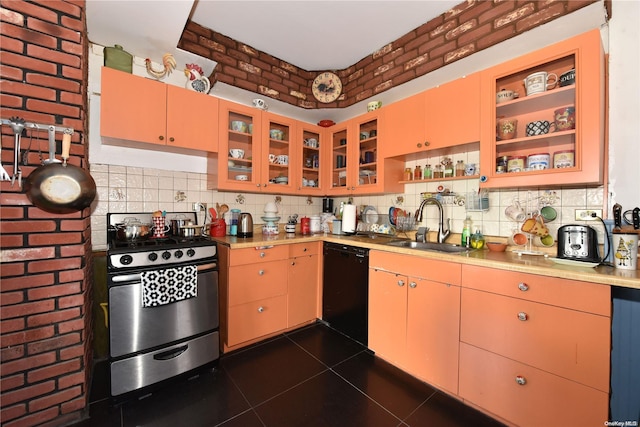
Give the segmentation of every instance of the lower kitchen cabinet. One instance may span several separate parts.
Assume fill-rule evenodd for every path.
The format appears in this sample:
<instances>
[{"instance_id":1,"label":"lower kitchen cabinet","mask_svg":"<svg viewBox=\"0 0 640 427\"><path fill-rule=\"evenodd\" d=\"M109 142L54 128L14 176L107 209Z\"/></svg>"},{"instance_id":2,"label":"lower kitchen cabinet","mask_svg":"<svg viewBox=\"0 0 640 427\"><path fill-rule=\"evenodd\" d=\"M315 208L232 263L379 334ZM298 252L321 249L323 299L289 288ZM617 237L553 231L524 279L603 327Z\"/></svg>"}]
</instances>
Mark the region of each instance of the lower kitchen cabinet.
<instances>
[{"instance_id":1,"label":"lower kitchen cabinet","mask_svg":"<svg viewBox=\"0 0 640 427\"><path fill-rule=\"evenodd\" d=\"M299 325L313 321L318 317L318 300L320 267L321 263L320 252L321 242L309 242L289 245L290 255L288 270L287 319L287 327L291 328Z\"/></svg>"},{"instance_id":2,"label":"lower kitchen cabinet","mask_svg":"<svg viewBox=\"0 0 640 427\"><path fill-rule=\"evenodd\" d=\"M369 346L377 355L425 381L453 393L458 393L458 364L460 288L460 264L376 251L370 251L369 294Z\"/></svg>"},{"instance_id":3,"label":"lower kitchen cabinet","mask_svg":"<svg viewBox=\"0 0 640 427\"><path fill-rule=\"evenodd\" d=\"M611 327L610 288L606 286L508 271L465 265L462 270L460 337L460 397L510 422L523 426L556 425L601 426L608 418Z\"/></svg>"}]
</instances>

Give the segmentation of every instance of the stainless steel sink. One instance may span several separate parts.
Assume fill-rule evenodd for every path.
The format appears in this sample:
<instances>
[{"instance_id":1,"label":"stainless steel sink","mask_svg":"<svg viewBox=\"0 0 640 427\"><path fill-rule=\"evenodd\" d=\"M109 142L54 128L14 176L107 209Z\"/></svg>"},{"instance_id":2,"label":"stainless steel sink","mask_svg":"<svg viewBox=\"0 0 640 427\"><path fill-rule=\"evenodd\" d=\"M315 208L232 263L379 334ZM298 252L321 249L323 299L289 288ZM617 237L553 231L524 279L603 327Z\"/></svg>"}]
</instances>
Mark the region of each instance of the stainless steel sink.
<instances>
[{"instance_id":1,"label":"stainless steel sink","mask_svg":"<svg viewBox=\"0 0 640 427\"><path fill-rule=\"evenodd\" d=\"M449 253L458 253L471 251L472 249L457 245L445 243L427 242L418 242L406 240L401 241L393 241L386 244L389 246L399 247L403 248L423 250L432 251L444 252Z\"/></svg>"}]
</instances>

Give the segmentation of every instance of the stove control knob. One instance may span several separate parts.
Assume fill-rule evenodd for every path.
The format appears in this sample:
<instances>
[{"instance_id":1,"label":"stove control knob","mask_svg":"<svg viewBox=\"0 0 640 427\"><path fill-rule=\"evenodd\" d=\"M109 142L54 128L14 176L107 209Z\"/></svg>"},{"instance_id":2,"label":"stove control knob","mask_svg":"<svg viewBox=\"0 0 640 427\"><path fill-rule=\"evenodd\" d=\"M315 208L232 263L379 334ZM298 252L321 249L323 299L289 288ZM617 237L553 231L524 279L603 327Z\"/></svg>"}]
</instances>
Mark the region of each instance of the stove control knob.
<instances>
[{"instance_id":1,"label":"stove control knob","mask_svg":"<svg viewBox=\"0 0 640 427\"><path fill-rule=\"evenodd\" d=\"M148 258L150 261L156 261L158 257L158 254L154 252L150 252L152 253L149 253Z\"/></svg>"},{"instance_id":2,"label":"stove control knob","mask_svg":"<svg viewBox=\"0 0 640 427\"><path fill-rule=\"evenodd\" d=\"M165 260L167 260L171 258L171 253L168 251L166 251L162 253L162 258Z\"/></svg>"},{"instance_id":3,"label":"stove control knob","mask_svg":"<svg viewBox=\"0 0 640 427\"><path fill-rule=\"evenodd\" d=\"M175 257L179 259L182 258L183 254L184 253L180 250L177 250L174 254Z\"/></svg>"},{"instance_id":4,"label":"stove control knob","mask_svg":"<svg viewBox=\"0 0 640 427\"><path fill-rule=\"evenodd\" d=\"M120 259L121 264L126 265L128 265L132 263L133 261L133 257L130 255L123 255Z\"/></svg>"},{"instance_id":5,"label":"stove control knob","mask_svg":"<svg viewBox=\"0 0 640 427\"><path fill-rule=\"evenodd\" d=\"M195 250L191 248L187 250L187 256L189 257L193 257L195 254Z\"/></svg>"}]
</instances>

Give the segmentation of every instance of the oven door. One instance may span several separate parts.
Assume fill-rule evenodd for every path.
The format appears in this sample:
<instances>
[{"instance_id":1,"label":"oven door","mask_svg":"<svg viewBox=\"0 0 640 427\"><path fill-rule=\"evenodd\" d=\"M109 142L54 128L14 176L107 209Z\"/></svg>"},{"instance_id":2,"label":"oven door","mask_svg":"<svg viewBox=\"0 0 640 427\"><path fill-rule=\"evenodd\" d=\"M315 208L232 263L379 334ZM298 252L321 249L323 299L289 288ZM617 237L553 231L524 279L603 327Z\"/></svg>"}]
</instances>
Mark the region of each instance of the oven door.
<instances>
[{"instance_id":1,"label":"oven door","mask_svg":"<svg viewBox=\"0 0 640 427\"><path fill-rule=\"evenodd\" d=\"M114 273L109 276L109 321L110 355L112 359L165 345L216 329L219 323L218 308L218 273L215 262L198 266L197 283L197 296L168 304L152 307L142 307L142 279L140 273Z\"/></svg>"}]
</instances>

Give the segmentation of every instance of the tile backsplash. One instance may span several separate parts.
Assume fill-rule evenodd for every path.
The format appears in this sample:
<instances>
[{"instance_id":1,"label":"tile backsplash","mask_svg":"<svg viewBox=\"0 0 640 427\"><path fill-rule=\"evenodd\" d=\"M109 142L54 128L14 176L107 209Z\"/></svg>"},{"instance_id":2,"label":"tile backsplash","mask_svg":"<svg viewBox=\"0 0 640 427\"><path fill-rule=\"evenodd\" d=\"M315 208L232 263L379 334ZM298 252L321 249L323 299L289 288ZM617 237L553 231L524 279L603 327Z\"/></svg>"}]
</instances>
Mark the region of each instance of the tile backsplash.
<instances>
[{"instance_id":1,"label":"tile backsplash","mask_svg":"<svg viewBox=\"0 0 640 427\"><path fill-rule=\"evenodd\" d=\"M100 164L92 164L90 172L97 184L97 197L93 204L92 225L92 236L93 248L97 251L106 249L106 213L111 212L151 212L156 210L177 211L191 211L195 202L207 203L210 207L220 203L252 214L255 223L259 223L265 203L275 200L276 195L213 191L207 189L207 174ZM566 189L530 189L492 190L488 193L489 209L485 211L467 211L465 207L451 204L444 204L445 218L450 218L451 233L461 233L465 217L470 215L474 227L480 228L485 235L507 237L517 225L504 215L504 209L516 199L534 209L541 204L551 204L558 213L557 219L548 224L551 234L556 237L558 227L565 224L575 223L574 209L602 209L604 194L602 186ZM445 185L451 192L461 195L478 192L478 179L458 180L445 180L405 184L405 193L353 197L355 205L372 205L381 216L380 221L385 221L390 207L395 206L413 213L418 208L423 192L436 193L438 185ZM321 212L323 203L320 197L281 195L280 208L281 223L285 222L289 215L307 216ZM437 231L438 213L436 207L426 206L421 225ZM467 153L458 158L454 156L454 162L460 159L466 162L477 163L476 153ZM599 241L603 241L604 229L599 221L589 223L599 232ZM418 160L421 166L438 163L438 158ZM334 207L339 206L348 197L334 197ZM408 161L406 167L414 168L417 161Z\"/></svg>"}]
</instances>

